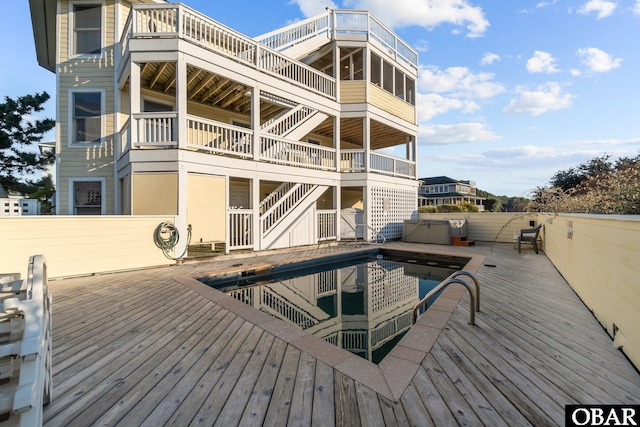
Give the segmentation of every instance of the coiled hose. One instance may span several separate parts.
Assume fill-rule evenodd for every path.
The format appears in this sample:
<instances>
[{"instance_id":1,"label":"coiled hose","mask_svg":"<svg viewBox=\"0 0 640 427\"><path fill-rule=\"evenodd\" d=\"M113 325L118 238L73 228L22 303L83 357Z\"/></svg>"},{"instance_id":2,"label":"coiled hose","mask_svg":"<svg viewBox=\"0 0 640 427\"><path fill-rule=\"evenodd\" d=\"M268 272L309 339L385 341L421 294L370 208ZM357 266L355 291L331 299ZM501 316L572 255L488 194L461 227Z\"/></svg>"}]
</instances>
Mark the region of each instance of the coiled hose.
<instances>
[{"instance_id":1,"label":"coiled hose","mask_svg":"<svg viewBox=\"0 0 640 427\"><path fill-rule=\"evenodd\" d=\"M191 239L191 225L188 225L187 229L188 233L187 238L187 244L182 254L175 258L168 253L176 246L179 241L179 234L178 230L172 222L161 222L156 228L153 236L155 245L162 250L165 257L173 261L180 259L186 255Z\"/></svg>"}]
</instances>

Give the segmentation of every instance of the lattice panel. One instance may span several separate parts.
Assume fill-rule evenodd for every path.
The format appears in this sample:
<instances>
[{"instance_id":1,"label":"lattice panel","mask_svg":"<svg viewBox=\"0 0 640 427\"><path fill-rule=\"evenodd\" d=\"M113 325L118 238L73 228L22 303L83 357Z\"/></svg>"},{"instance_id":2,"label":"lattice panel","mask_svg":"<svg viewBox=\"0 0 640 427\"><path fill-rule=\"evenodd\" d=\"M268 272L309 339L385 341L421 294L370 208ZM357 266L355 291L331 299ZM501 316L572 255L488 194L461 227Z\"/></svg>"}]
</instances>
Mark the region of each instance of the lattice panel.
<instances>
[{"instance_id":1,"label":"lattice panel","mask_svg":"<svg viewBox=\"0 0 640 427\"><path fill-rule=\"evenodd\" d=\"M371 227L382 235L387 239L394 239L402 237L403 225L404 220L412 219L413 215L417 210L417 189L413 188L409 189L378 187L370 187L369 210ZM370 239L376 238L370 230Z\"/></svg>"}]
</instances>

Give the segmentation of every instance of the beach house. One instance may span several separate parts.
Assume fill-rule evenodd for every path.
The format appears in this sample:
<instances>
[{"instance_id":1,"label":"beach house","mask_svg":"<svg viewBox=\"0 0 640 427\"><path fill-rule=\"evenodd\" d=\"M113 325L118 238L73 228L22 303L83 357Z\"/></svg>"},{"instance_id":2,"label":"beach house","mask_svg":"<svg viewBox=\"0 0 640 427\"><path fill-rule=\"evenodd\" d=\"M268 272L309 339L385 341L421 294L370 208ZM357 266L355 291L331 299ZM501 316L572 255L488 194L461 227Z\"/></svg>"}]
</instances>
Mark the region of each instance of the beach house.
<instances>
[{"instance_id":1,"label":"beach house","mask_svg":"<svg viewBox=\"0 0 640 427\"><path fill-rule=\"evenodd\" d=\"M465 180L458 180L445 176L420 178L420 183L418 201L418 206L428 206L451 205L466 203L470 203L476 206L479 211L484 211L484 206L483 202L485 199L476 195L477 191L475 181Z\"/></svg>"},{"instance_id":2,"label":"beach house","mask_svg":"<svg viewBox=\"0 0 640 427\"><path fill-rule=\"evenodd\" d=\"M403 220L411 218L416 209L418 184L416 172L417 132L416 105L417 53L381 22L366 11L332 10L252 39L183 4L154 1L101 0L30 0L38 63L57 75L56 123L56 203L58 215L174 215L184 248L188 227L194 242L224 242L227 249L265 249L305 245L340 237L340 227L355 228L364 239L401 238ZM341 210L358 210L358 220L340 224Z\"/></svg>"}]
</instances>

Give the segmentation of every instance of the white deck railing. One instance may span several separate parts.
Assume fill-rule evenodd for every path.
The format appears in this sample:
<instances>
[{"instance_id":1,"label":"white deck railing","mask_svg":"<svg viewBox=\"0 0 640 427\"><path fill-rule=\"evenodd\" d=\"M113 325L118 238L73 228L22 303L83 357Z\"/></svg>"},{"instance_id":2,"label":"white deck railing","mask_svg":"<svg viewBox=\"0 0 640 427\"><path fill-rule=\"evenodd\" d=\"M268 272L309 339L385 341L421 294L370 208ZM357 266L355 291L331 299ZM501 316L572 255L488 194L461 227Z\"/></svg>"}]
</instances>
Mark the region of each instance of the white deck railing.
<instances>
[{"instance_id":1,"label":"white deck railing","mask_svg":"<svg viewBox=\"0 0 640 427\"><path fill-rule=\"evenodd\" d=\"M213 153L243 157L253 157L253 131L245 128L214 121L194 116L187 116L187 130L188 134L187 143L188 147Z\"/></svg>"},{"instance_id":2,"label":"white deck railing","mask_svg":"<svg viewBox=\"0 0 640 427\"><path fill-rule=\"evenodd\" d=\"M313 169L328 170L335 170L336 150L332 148L276 137L266 137L261 137L260 155L260 159L270 162L295 166L299 166Z\"/></svg>"},{"instance_id":3,"label":"white deck railing","mask_svg":"<svg viewBox=\"0 0 640 427\"><path fill-rule=\"evenodd\" d=\"M317 236L318 240L328 240L335 239L337 234L336 230L337 212L336 210L317 210Z\"/></svg>"},{"instance_id":4,"label":"white deck railing","mask_svg":"<svg viewBox=\"0 0 640 427\"><path fill-rule=\"evenodd\" d=\"M321 15L297 22L289 26L268 33L260 36L255 39L257 41L272 49L279 51L283 51L289 48L312 38L318 35L329 32L331 27L330 22L330 14L326 13Z\"/></svg>"},{"instance_id":5,"label":"white deck railing","mask_svg":"<svg viewBox=\"0 0 640 427\"><path fill-rule=\"evenodd\" d=\"M51 346L52 338L51 295L48 290L46 259L42 255L30 256L27 278L21 280L19 274L0 275L0 377L2 381L0 388L0 414L7 425L26 426L42 426L43 416L43 405L51 401L52 391L52 361Z\"/></svg>"},{"instance_id":6,"label":"white deck railing","mask_svg":"<svg viewBox=\"0 0 640 427\"><path fill-rule=\"evenodd\" d=\"M254 158L253 130L195 116L188 115L186 119L187 123L186 147L197 150L219 155L229 155L242 158ZM312 169L331 171L336 170L336 149L274 136L261 136L257 160ZM178 116L176 112L154 113L138 113L131 115L137 130L137 139L131 131L131 122L127 121L119 133L120 156L131 148L149 147L169 148L178 146ZM416 178L415 162L384 154L370 152L369 165L365 165L365 150L340 150L340 172L345 173L370 172L405 178Z\"/></svg>"},{"instance_id":7,"label":"white deck railing","mask_svg":"<svg viewBox=\"0 0 640 427\"><path fill-rule=\"evenodd\" d=\"M418 65L418 53L407 44L381 22L367 11L337 10L328 10L324 14L301 21L254 38L259 42L273 49L284 52L288 49L309 39L326 33L330 35L337 34L365 34L372 40L378 43L393 55L397 60L405 63L417 69Z\"/></svg>"},{"instance_id":8,"label":"white deck railing","mask_svg":"<svg viewBox=\"0 0 640 427\"><path fill-rule=\"evenodd\" d=\"M119 133L119 138L117 146L119 151L116 154L116 159L118 159L125 153L131 149L131 118L128 118L122 127Z\"/></svg>"},{"instance_id":9,"label":"white deck railing","mask_svg":"<svg viewBox=\"0 0 640 427\"><path fill-rule=\"evenodd\" d=\"M370 171L399 177L412 178L416 178L415 169L415 162L410 161L387 155L376 153L370 153L370 162L369 167Z\"/></svg>"},{"instance_id":10,"label":"white deck railing","mask_svg":"<svg viewBox=\"0 0 640 427\"><path fill-rule=\"evenodd\" d=\"M168 112L164 113L156 112L150 113L142 113L132 114L133 118L137 123L138 137L133 142L135 147L149 146L164 147L178 145L177 134L177 112Z\"/></svg>"},{"instance_id":11,"label":"white deck railing","mask_svg":"<svg viewBox=\"0 0 640 427\"><path fill-rule=\"evenodd\" d=\"M131 22L127 21L121 41L123 55L129 50L129 40L133 38L182 38L202 47L246 64L259 70L285 80L332 99L336 99L336 79L274 50L246 36L227 27L204 15L182 4L133 5L130 14Z\"/></svg>"},{"instance_id":12,"label":"white deck railing","mask_svg":"<svg viewBox=\"0 0 640 427\"><path fill-rule=\"evenodd\" d=\"M371 172L399 177L408 178L416 178L416 171L415 162L379 153L370 153L368 166L364 164L365 156L364 150L341 150L340 171L343 173Z\"/></svg>"},{"instance_id":13,"label":"white deck railing","mask_svg":"<svg viewBox=\"0 0 640 427\"><path fill-rule=\"evenodd\" d=\"M348 173L361 172L365 171L365 154L364 150L341 150L340 171L344 173Z\"/></svg>"}]
</instances>

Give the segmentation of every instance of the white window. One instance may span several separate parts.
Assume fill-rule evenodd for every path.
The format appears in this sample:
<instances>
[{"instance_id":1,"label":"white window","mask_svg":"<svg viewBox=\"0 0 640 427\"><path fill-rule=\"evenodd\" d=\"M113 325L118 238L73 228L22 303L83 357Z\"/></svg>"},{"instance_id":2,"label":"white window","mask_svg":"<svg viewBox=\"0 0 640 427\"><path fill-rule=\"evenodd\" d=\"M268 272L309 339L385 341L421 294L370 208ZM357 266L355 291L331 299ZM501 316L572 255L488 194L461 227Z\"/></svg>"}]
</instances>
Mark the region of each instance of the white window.
<instances>
[{"instance_id":1,"label":"white window","mask_svg":"<svg viewBox=\"0 0 640 427\"><path fill-rule=\"evenodd\" d=\"M72 178L70 181L70 213L74 215L103 215L105 212L105 201L103 196L105 190L106 180L102 178L95 179L91 178Z\"/></svg>"},{"instance_id":2,"label":"white window","mask_svg":"<svg viewBox=\"0 0 640 427\"><path fill-rule=\"evenodd\" d=\"M71 55L95 54L99 54L103 46L102 35L102 24L103 20L102 3L79 3L77 4L72 4L72 12L71 16L72 22L72 30L70 33L70 51Z\"/></svg>"},{"instance_id":3,"label":"white window","mask_svg":"<svg viewBox=\"0 0 640 427\"><path fill-rule=\"evenodd\" d=\"M100 143L102 137L103 131L104 101L104 90L90 90L74 91L70 92L70 121L69 125L70 139L70 144Z\"/></svg>"}]
</instances>

